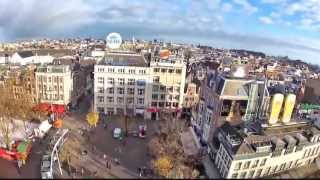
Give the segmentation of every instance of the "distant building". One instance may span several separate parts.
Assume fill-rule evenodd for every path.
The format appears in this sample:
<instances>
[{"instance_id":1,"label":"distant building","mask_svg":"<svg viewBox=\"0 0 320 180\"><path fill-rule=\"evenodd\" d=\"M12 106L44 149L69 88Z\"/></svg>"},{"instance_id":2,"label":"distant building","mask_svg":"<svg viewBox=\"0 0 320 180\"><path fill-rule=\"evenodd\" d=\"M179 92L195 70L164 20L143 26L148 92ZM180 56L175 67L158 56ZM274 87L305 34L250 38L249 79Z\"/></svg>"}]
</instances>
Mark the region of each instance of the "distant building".
<instances>
[{"instance_id":1,"label":"distant building","mask_svg":"<svg viewBox=\"0 0 320 180\"><path fill-rule=\"evenodd\" d=\"M320 132L318 128L307 123L300 122L295 124L262 128L259 133L252 134L238 130L227 123L220 127L215 144L217 144L218 148L215 157L214 162L220 173L223 178L239 178L243 179L250 178L257 178L266 177L292 169L314 163L320 152Z\"/></svg>"},{"instance_id":2,"label":"distant building","mask_svg":"<svg viewBox=\"0 0 320 180\"><path fill-rule=\"evenodd\" d=\"M162 109L177 109L182 107L186 67L181 58L174 56L169 57L169 59L162 59L157 56L151 56L145 57L140 54L122 51L120 52L108 52L103 60L101 60L99 64L95 66L94 76L95 110L107 114L128 114L135 115L140 114L146 118L155 119L159 119L159 111Z\"/></svg>"},{"instance_id":3,"label":"distant building","mask_svg":"<svg viewBox=\"0 0 320 180\"><path fill-rule=\"evenodd\" d=\"M196 106L198 104L199 98L199 89L198 91L199 87L194 83L189 83L188 85L187 83L186 91L184 95L183 107L187 108L191 108Z\"/></svg>"},{"instance_id":4,"label":"distant building","mask_svg":"<svg viewBox=\"0 0 320 180\"><path fill-rule=\"evenodd\" d=\"M72 93L74 89L73 84L72 72L69 65L48 65L46 66L38 67L36 73L35 72L36 77L36 81L37 97L40 101L41 102L63 105L69 105L69 103L71 103L73 96L72 98Z\"/></svg>"},{"instance_id":5,"label":"distant building","mask_svg":"<svg viewBox=\"0 0 320 180\"><path fill-rule=\"evenodd\" d=\"M270 99L268 90L266 86L266 82L262 80L258 80L252 77L248 77L244 74L240 73L239 74L244 76L240 78L235 76L237 76L238 70L233 70L228 73L209 73L209 74L202 84L200 92L200 98L198 108L198 113L193 122L193 126L196 133L199 137L200 142L207 148L209 154L212 148L211 140L215 135L217 129L227 122L234 126L244 124L258 118L262 118L266 117Z\"/></svg>"}]
</instances>

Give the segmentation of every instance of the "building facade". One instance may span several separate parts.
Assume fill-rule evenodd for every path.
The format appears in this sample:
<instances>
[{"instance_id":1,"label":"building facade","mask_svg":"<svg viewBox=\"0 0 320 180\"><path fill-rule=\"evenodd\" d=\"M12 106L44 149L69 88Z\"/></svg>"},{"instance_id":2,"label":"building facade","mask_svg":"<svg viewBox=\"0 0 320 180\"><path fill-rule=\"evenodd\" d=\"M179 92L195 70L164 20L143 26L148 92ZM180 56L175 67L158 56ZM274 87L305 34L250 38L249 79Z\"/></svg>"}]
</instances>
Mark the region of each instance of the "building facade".
<instances>
[{"instance_id":1,"label":"building facade","mask_svg":"<svg viewBox=\"0 0 320 180\"><path fill-rule=\"evenodd\" d=\"M95 109L96 111L108 114L130 114L135 115L140 114L147 118L158 119L159 110L164 108L173 109L182 107L183 97L183 92L185 80L185 66L182 61L178 61L174 58L165 61L159 58L154 57L147 59L143 55L127 52L108 52L103 60L97 65L95 65L94 78Z\"/></svg>"},{"instance_id":2,"label":"building facade","mask_svg":"<svg viewBox=\"0 0 320 180\"><path fill-rule=\"evenodd\" d=\"M36 78L36 84L37 100L38 98L41 103L49 103L63 105L67 105L72 101L73 81L72 73L69 65L47 65L45 66L38 67L35 74Z\"/></svg>"},{"instance_id":3,"label":"building facade","mask_svg":"<svg viewBox=\"0 0 320 180\"><path fill-rule=\"evenodd\" d=\"M223 178L239 178L243 179L250 178L254 178L269 177L287 170L292 169L314 163L320 152L320 132L318 128L312 125L311 126L305 123L296 124L274 128L275 127L264 129L262 134L257 135L240 133L234 128L228 124L226 124L219 129L218 137L220 145L215 157L214 162L220 173Z\"/></svg>"}]
</instances>

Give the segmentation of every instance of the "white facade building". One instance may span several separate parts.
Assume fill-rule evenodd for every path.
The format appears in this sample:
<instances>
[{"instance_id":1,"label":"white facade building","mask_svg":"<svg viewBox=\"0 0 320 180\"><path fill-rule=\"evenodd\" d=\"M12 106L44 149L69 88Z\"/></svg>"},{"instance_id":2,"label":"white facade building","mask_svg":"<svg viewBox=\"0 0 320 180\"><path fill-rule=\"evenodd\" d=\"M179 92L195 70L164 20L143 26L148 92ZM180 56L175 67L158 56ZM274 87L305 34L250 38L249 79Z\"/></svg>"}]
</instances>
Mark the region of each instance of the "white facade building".
<instances>
[{"instance_id":1,"label":"white facade building","mask_svg":"<svg viewBox=\"0 0 320 180\"><path fill-rule=\"evenodd\" d=\"M221 127L218 137L220 145L214 159L215 164L223 178L242 178L240 179L254 178L269 177L287 170L306 165L312 164L320 154L320 130L314 126L306 124L293 124L289 126L279 127L264 130L264 135L249 135L245 136L241 135L234 128L227 124Z\"/></svg>"},{"instance_id":2,"label":"white facade building","mask_svg":"<svg viewBox=\"0 0 320 180\"><path fill-rule=\"evenodd\" d=\"M179 108L182 106L183 98L183 93L185 81L185 66L182 61L178 61L175 59L163 61L160 59L153 58L150 63L142 55L128 52L108 52L103 60L100 61L98 65L95 65L94 74L94 105L96 111L108 114L125 114L125 113L134 115L141 114L146 118L157 119L159 110L163 108Z\"/></svg>"},{"instance_id":3,"label":"white facade building","mask_svg":"<svg viewBox=\"0 0 320 180\"><path fill-rule=\"evenodd\" d=\"M73 90L73 82L72 73L69 65L49 65L37 68L37 70L35 74L36 78L36 86L37 98L42 102L63 105L68 105L71 101L71 94Z\"/></svg>"}]
</instances>

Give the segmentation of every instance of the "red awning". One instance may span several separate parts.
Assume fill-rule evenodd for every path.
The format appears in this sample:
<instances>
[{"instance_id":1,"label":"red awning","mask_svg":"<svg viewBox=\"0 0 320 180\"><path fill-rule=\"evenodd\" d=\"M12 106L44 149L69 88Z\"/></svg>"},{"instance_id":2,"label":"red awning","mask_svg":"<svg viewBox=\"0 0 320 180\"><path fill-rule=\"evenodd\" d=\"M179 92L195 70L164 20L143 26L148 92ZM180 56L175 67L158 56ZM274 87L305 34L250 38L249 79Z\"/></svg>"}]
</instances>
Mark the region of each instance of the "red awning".
<instances>
[{"instance_id":1,"label":"red awning","mask_svg":"<svg viewBox=\"0 0 320 180\"><path fill-rule=\"evenodd\" d=\"M159 112L161 110L157 108L149 108L148 107L147 112Z\"/></svg>"},{"instance_id":2,"label":"red awning","mask_svg":"<svg viewBox=\"0 0 320 180\"><path fill-rule=\"evenodd\" d=\"M65 109L65 105L62 105L52 104L52 108L50 104L46 103L41 103L37 105L33 108L33 109L37 111L48 112L52 112L60 114L60 113L64 113L66 108Z\"/></svg>"}]
</instances>

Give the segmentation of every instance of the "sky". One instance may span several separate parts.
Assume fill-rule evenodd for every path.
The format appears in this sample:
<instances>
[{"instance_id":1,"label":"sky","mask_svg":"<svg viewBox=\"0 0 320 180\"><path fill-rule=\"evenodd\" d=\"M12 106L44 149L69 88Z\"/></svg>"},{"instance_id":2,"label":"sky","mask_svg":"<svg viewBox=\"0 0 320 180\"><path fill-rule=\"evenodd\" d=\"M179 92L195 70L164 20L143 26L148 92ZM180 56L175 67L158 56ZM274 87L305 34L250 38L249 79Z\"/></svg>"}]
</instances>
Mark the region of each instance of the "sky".
<instances>
[{"instance_id":1,"label":"sky","mask_svg":"<svg viewBox=\"0 0 320 180\"><path fill-rule=\"evenodd\" d=\"M148 39L160 38L166 41L172 41L209 45L220 48L232 48L253 50L264 52L270 55L280 55L309 62L320 65L320 0L67 0L0 0L0 42L10 42L24 39L45 38L91 37L104 39L109 32L119 32L125 39L134 36L135 38Z\"/></svg>"}]
</instances>

